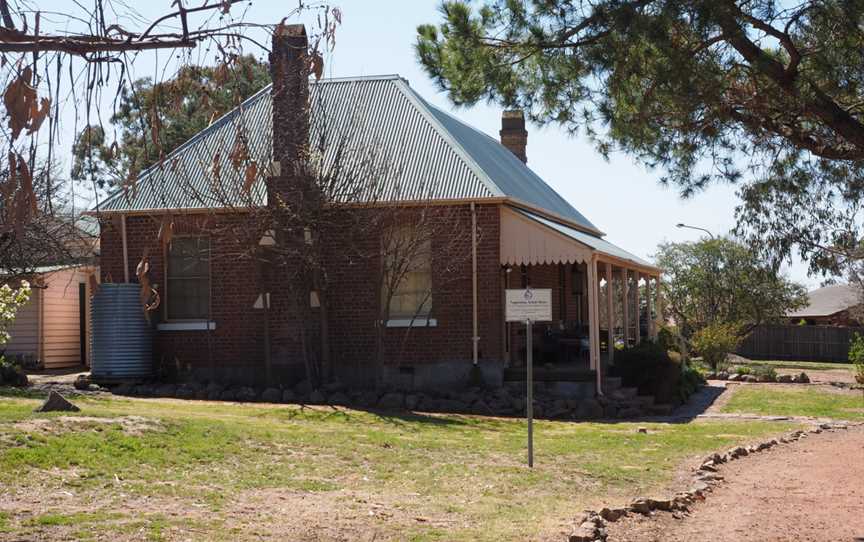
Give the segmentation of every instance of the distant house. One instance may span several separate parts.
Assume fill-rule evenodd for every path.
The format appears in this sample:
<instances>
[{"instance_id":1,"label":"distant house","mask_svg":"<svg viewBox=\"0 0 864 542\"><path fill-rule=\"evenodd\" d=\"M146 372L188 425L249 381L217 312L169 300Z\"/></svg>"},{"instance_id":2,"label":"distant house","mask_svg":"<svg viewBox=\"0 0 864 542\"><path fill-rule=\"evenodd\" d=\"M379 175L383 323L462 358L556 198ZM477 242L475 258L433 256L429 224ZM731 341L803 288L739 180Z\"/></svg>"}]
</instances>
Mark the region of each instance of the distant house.
<instances>
[{"instance_id":1,"label":"distant house","mask_svg":"<svg viewBox=\"0 0 864 542\"><path fill-rule=\"evenodd\" d=\"M854 286L847 284L838 284L820 288L809 292L807 306L790 312L787 315L791 324L807 323L806 325L841 326L860 326L859 316L854 309L861 307L861 292Z\"/></svg>"},{"instance_id":2,"label":"distant house","mask_svg":"<svg viewBox=\"0 0 864 542\"><path fill-rule=\"evenodd\" d=\"M27 366L57 369L87 364L89 357L89 306L91 277L98 278L98 267L90 264L83 265L71 264L38 268L35 273L27 278L32 288L31 298L18 312L9 333L12 339L3 346L3 355L9 358L17 358Z\"/></svg>"}]
</instances>

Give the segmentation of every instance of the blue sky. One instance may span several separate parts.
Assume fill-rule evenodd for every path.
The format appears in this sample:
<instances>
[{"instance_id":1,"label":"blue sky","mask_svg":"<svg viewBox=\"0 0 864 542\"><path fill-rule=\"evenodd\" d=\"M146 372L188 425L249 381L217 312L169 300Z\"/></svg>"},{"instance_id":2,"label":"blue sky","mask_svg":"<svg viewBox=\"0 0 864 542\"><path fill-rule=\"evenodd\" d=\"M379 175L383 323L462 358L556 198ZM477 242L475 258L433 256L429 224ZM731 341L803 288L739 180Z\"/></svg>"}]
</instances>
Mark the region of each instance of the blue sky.
<instances>
[{"instance_id":1,"label":"blue sky","mask_svg":"<svg viewBox=\"0 0 864 542\"><path fill-rule=\"evenodd\" d=\"M627 155L612 155L609 161L604 160L584 137L568 135L554 125L543 128L531 125L528 129L528 164L555 189L607 234L607 239L641 256L650 258L659 242L698 239L700 232L677 229L674 225L681 222L705 228L717 234L724 234L734 225L735 189L729 186L714 186L688 200L681 200L675 191L658 185L659 173L647 171ZM343 13L343 23L337 32L335 50L326 59L325 76L336 77L397 73L403 77L430 102L452 112L474 126L497 138L500 127L500 107L482 104L469 108L454 108L445 95L438 92L417 62L413 48L416 26L423 23L437 23L441 18L437 10L438 0L333 0ZM297 3L274 0L257 0L250 8L248 19L257 22L274 22L279 20ZM169 0L134 3L146 18L167 12ZM788 276L809 286L818 285L818 279L807 278L805 265L797 263L788 269ZM141 56L135 67L138 76L150 75L157 62L152 54Z\"/></svg>"}]
</instances>

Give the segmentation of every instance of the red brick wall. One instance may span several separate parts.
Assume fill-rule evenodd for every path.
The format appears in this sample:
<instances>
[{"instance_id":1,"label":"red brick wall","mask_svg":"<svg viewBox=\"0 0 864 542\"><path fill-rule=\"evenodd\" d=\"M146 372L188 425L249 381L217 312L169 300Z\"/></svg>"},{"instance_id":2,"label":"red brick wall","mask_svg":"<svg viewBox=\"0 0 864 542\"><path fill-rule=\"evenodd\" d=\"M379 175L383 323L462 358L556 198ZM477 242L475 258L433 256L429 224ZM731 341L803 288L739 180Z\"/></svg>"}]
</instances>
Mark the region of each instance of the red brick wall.
<instances>
[{"instance_id":1,"label":"red brick wall","mask_svg":"<svg viewBox=\"0 0 864 542\"><path fill-rule=\"evenodd\" d=\"M174 235L208 232L211 238L211 291L212 319L217 324L214 331L156 331L153 356L164 364L201 371L214 368L223 374L263 373L263 312L251 308L259 292L259 274L253 259L241 257L235 232L253 229L243 215L175 216ZM451 239L433 239L433 293L431 318L437 319L438 327L405 329L389 328L386 332L385 361L390 364L415 364L435 362L470 361L472 357L472 295L470 235L465 234L454 244ZM334 276L330 278L330 316L334 363L361 368L374 362L375 324L379 306L376 284L381 262L371 259L351 261L347 258L330 267ZM478 205L478 285L479 347L481 359L502 360L502 276L499 257L499 209L497 205ZM127 218L127 230L130 278L135 281L134 269L145 250L150 256L151 280L164 295L165 270L163 250L157 238L161 217L132 216ZM271 335L274 346L273 364L299 365L299 340L295 321L284 302L279 310L278 291L274 288L274 309L271 313ZM119 223L106 221L102 223L101 256L102 280L123 281L122 244ZM458 222L459 227L470 233L471 223L470 206L441 207L441 216ZM363 241L371 250L380 245L380 238L376 234ZM345 254L334 240L334 259Z\"/></svg>"}]
</instances>

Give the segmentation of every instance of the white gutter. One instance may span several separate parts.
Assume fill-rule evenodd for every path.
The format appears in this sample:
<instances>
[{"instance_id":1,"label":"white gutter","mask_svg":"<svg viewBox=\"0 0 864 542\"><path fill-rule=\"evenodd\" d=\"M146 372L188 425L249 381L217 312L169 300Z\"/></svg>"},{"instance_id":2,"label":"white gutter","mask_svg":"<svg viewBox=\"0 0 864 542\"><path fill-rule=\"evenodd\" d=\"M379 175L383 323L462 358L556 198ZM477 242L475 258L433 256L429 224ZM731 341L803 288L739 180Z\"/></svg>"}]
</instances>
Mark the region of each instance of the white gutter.
<instances>
[{"instance_id":1,"label":"white gutter","mask_svg":"<svg viewBox=\"0 0 864 542\"><path fill-rule=\"evenodd\" d=\"M478 330L478 289L477 266L477 226L476 207L473 201L470 205L472 221L472 314L473 325L472 340L473 346L472 355L473 363L476 367L478 363L478 345L479 341Z\"/></svg>"}]
</instances>

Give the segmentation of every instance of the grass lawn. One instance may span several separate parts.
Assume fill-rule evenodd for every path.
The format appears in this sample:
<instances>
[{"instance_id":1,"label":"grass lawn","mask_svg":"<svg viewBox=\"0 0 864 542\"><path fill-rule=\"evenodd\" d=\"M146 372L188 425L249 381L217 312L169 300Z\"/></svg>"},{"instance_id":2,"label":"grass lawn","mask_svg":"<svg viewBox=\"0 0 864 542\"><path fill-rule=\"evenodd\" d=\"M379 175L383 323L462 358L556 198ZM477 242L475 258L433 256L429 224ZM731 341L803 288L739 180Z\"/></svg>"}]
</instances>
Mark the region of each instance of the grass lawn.
<instances>
[{"instance_id":1,"label":"grass lawn","mask_svg":"<svg viewBox=\"0 0 864 542\"><path fill-rule=\"evenodd\" d=\"M733 394L722 410L731 413L744 413L766 415L823 417L847 420L864 420L864 399L860 391L823 390L817 387L808 386L797 389L789 387L748 385L736 387Z\"/></svg>"},{"instance_id":2,"label":"grass lawn","mask_svg":"<svg viewBox=\"0 0 864 542\"><path fill-rule=\"evenodd\" d=\"M706 421L684 424L577 423L541 421L535 425L535 469L527 469L525 463L525 424L519 420L458 416L395 416L345 409L128 399L75 399L83 411L72 415L32 414L36 399L0 395L0 539L166 540L329 539L388 540L515 540L555 538L570 531L569 519L583 509L662 490L689 459L764 435L789 431L795 424L727 421ZM648 428L647 435L636 432L641 425Z\"/></svg>"}]
</instances>

